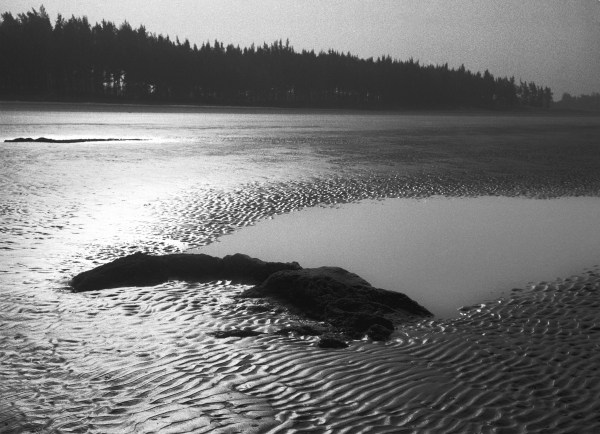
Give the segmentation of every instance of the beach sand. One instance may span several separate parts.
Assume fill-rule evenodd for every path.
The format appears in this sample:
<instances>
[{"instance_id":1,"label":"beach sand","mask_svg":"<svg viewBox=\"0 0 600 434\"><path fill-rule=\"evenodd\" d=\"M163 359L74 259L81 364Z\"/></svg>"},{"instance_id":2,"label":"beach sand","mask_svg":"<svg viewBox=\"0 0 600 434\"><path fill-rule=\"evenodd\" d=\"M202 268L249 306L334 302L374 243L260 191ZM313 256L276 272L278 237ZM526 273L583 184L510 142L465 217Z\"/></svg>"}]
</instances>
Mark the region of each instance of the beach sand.
<instances>
[{"instance_id":1,"label":"beach sand","mask_svg":"<svg viewBox=\"0 0 600 434\"><path fill-rule=\"evenodd\" d=\"M227 282L197 283L172 282L145 288L120 288L73 294L66 283L74 274L137 250L163 254L200 246L263 219L306 207L391 197L467 196L492 195L544 198L577 195L600 196L597 144L586 136L573 144L570 133L557 127L555 148L536 144L539 131L533 131L531 144L517 138L510 147L479 147L480 138L472 136L473 147L449 141L452 148L417 146L418 152L378 149L371 155L342 155L335 176L206 188L147 205L149 212L162 217L125 240L90 243L82 256L67 257L49 250L49 258L19 259L28 266L39 263L39 277L23 279L17 271L9 276L22 289L6 293L0 304L2 376L0 380L0 432L36 432L159 433L207 432L338 433L384 432L478 433L591 433L600 431L600 270L596 267L571 278L542 282L510 292L510 296L463 309L459 318L429 319L399 327L388 342L352 341L346 349L319 349L318 337L275 334L282 327L311 323L265 301L235 298L248 287ZM243 329L264 333L256 336L219 338L214 332ZM53 234L50 221L41 220L39 227ZM586 147L583 153L558 142ZM48 279L57 284L49 292Z\"/></svg>"},{"instance_id":2,"label":"beach sand","mask_svg":"<svg viewBox=\"0 0 600 434\"><path fill-rule=\"evenodd\" d=\"M61 341L44 351L44 369L22 379L24 389L11 391L15 401L51 369L57 371L77 368L70 384L46 382L34 397L52 399L57 408L87 406L94 409L86 419L60 426L60 431L129 432L398 432L482 433L521 432L597 432L600 428L600 320L597 313L600 306L600 276L596 268L579 277L537 284L514 292L507 298L463 309L460 319L426 320L397 329L389 342L352 341L346 350L326 350L317 347L317 337L274 334L282 327L308 322L260 300L239 300L234 297L247 286L226 284L183 284L175 282L148 288L122 288L79 294L64 294L63 310L94 323L87 333L86 348L76 348L87 356L77 364L64 362L70 346L81 346L81 341ZM213 332L243 328L265 333L254 337L217 339ZM19 412L10 406L1 409L3 418L17 427ZM79 297L86 297L88 312L73 312ZM32 429L44 426L30 412L27 423ZM23 347L22 357L39 353L40 348ZM16 329L9 339L25 339ZM86 371L95 373L91 379L83 375Z\"/></svg>"},{"instance_id":3,"label":"beach sand","mask_svg":"<svg viewBox=\"0 0 600 434\"><path fill-rule=\"evenodd\" d=\"M336 350L318 348L318 337L275 334L280 328L310 323L262 300L240 300L235 297L248 287L221 282L205 284L174 282L147 288L121 288L72 294L68 289L35 310L22 310L19 323L4 329L3 341L11 343L11 352L4 354L4 363L12 369L11 390L0 390L7 399L0 410L5 432L44 431L44 426L60 432L228 432L327 432L546 433L597 432L600 428L600 279L597 268L575 278L537 284L511 293L510 297L463 309L459 318L426 320L397 328L389 342L351 341L348 349ZM327 195L346 201L363 194L364 185L376 189L406 188L406 183L392 181L344 185L333 183L299 184L286 191L287 202L279 201L280 187L253 186L227 194L207 192L212 201L197 201L196 225L164 225L181 231L173 238L200 244L276 212L329 201ZM32 320L38 313L61 316L60 330L35 329ZM254 337L217 339L215 332L246 328L263 334ZM45 412L49 405L62 415L48 423ZM223 222L211 210L212 205L222 209ZM85 408L86 417L69 417ZM29 369L33 357L39 369ZM101 252L90 256L100 263ZM190 212L190 203L178 203ZM216 226L207 226L202 214Z\"/></svg>"}]
</instances>

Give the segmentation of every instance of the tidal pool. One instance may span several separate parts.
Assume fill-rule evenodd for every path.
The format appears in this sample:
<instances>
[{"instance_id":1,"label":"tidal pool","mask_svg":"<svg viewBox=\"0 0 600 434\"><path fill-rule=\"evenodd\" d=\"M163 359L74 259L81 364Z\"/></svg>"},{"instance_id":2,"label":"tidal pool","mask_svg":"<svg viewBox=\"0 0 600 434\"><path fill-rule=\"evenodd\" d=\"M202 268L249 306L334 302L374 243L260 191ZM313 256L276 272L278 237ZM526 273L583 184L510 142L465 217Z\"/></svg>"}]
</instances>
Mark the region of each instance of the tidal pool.
<instances>
[{"instance_id":1,"label":"tidal pool","mask_svg":"<svg viewBox=\"0 0 600 434\"><path fill-rule=\"evenodd\" d=\"M239 252L270 261L297 261L304 267L331 265L340 266L358 274L377 287L404 292L440 317L456 316L460 307L493 300L507 293L513 288L525 288L531 283L582 273L584 268L596 265L600 257L600 232L598 228L599 198L576 197L542 200L499 197L457 198L433 197L428 199L390 199L379 201L365 201L336 207L312 208L279 216L223 237L217 242L193 251L219 256Z\"/></svg>"}]
</instances>

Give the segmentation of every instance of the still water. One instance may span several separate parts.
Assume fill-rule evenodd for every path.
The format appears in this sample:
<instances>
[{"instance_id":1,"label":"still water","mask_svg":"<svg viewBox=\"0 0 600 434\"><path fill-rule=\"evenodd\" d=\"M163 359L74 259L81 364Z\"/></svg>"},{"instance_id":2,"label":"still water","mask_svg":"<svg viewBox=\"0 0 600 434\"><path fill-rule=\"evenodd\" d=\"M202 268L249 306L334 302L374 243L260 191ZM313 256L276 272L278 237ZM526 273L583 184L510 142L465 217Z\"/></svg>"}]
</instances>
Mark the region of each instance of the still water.
<instances>
[{"instance_id":1,"label":"still water","mask_svg":"<svg viewBox=\"0 0 600 434\"><path fill-rule=\"evenodd\" d=\"M600 258L600 232L598 228L600 201L596 198L566 198L547 200L496 197L454 198L433 197L428 199L388 199L384 201L368 201L331 208L313 208L281 216L219 239L216 243L200 248L197 252L220 256L241 252L270 261L298 261L303 267L340 266L356 273L377 287L402 291L425 306L436 315L444 317L456 316L460 307L493 300L505 295L512 288L525 288L530 283L579 273L582 266Z\"/></svg>"},{"instance_id":2,"label":"still water","mask_svg":"<svg viewBox=\"0 0 600 434\"><path fill-rule=\"evenodd\" d=\"M206 108L4 103L0 106L0 140L21 137L64 139L115 138L123 141L72 143L1 143L0 148L0 210L1 214L0 267L5 282L46 281L43 291L50 291L73 274L94 264L137 250L160 252L181 251L206 244L219 237L270 216L305 207L373 198L442 195L455 195L422 175L450 171L466 186L459 194L485 196L484 177L469 179L470 173L512 172L517 165L526 173L534 170L531 162L558 154L552 170L568 159L560 146L566 133L571 147L590 143L590 135L600 130L600 120L588 117L457 114L322 112L261 109ZM248 251L280 240L280 247L264 254L299 261L308 266L337 262L340 252L374 260L338 261L380 286L400 289L430 287L441 292L441 277L432 281L434 273L459 275L458 281L472 281L471 297L459 297L442 310L447 314L461 304L481 301L476 291L497 293L498 287L476 277L487 273L515 277L506 286L544 278L577 271L598 262L585 246L598 236L589 220L598 199L543 201L480 198L448 201L426 200L346 207L339 211L313 211L318 217L297 218L298 232L264 225L264 238L274 242L250 243ZM355 244L344 245L314 240L304 243L269 234L274 233L327 236ZM500 263L529 264L547 262L547 269L527 275L500 267ZM524 155L516 164L508 164L507 156L497 151L499 143ZM548 262L545 255L551 246L567 257ZM582 155L576 163L583 167L594 159ZM543 140L552 152L541 153L536 147ZM414 173L418 181L402 178ZM504 246L509 238L520 243ZM390 267L403 272L390 273Z\"/></svg>"},{"instance_id":3,"label":"still water","mask_svg":"<svg viewBox=\"0 0 600 434\"><path fill-rule=\"evenodd\" d=\"M457 306L482 302L526 281L568 277L598 263L598 234L592 217L598 214L598 185L595 178L600 120L591 117L460 114L317 112L260 109L203 109L89 105L0 103L0 140L24 137L63 139L115 138L121 141L73 143L0 143L0 422L16 431L117 432L151 431L177 417L202 414L209 407L187 401L188 388L214 387L198 378L210 378L224 391L223 402L241 396L231 420L246 420L246 394L230 395L232 389L214 373L227 368L233 353L240 366L239 383L244 385L249 356L256 365L263 359L262 351L219 345L207 333L215 328L236 326L243 314L212 306L220 293L231 294L238 290L221 283L196 287L174 281L159 288L113 290L97 294L72 294L67 283L74 274L136 250L159 253L187 251L223 239L215 248L225 247L228 233L251 237L247 247L234 247L267 259L298 260L303 266L342 265L379 287L402 290L444 317L453 315ZM521 194L560 198L551 201L497 197ZM247 326L271 327L272 323L256 316L247 318ZM221 364L211 365L216 350L227 359ZM400 199L353 204L349 202L386 198ZM433 195L475 197L445 199ZM179 388L180 398L173 398L173 387ZM313 208L346 203L340 208ZM454 290L464 282L469 291ZM155 375L160 381L148 381L146 375ZM588 198L568 198L571 193ZM303 208L314 209L284 215Z\"/></svg>"}]
</instances>

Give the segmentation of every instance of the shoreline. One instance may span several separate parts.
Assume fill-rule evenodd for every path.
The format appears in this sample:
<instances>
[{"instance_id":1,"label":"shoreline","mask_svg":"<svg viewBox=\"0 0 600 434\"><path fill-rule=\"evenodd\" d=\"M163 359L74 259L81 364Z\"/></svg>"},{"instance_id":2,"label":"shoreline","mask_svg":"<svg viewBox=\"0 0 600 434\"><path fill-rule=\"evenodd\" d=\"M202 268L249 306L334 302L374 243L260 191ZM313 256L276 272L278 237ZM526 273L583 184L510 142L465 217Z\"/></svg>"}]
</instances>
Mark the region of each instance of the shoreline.
<instances>
[{"instance_id":1,"label":"shoreline","mask_svg":"<svg viewBox=\"0 0 600 434\"><path fill-rule=\"evenodd\" d=\"M371 115L440 115L503 116L519 115L524 116L588 116L597 117L597 113L578 110L559 109L513 108L508 109L496 108L425 108L395 109L335 108L313 107L263 106L194 104L124 101L54 100L32 99L0 99L0 108L9 108L20 105L32 109L46 110L49 106L69 111L83 108L101 111L125 111L132 109L143 112L159 112L164 111L202 113L206 112L217 113L248 113L267 114L286 113L291 114L314 113L330 113Z\"/></svg>"}]
</instances>

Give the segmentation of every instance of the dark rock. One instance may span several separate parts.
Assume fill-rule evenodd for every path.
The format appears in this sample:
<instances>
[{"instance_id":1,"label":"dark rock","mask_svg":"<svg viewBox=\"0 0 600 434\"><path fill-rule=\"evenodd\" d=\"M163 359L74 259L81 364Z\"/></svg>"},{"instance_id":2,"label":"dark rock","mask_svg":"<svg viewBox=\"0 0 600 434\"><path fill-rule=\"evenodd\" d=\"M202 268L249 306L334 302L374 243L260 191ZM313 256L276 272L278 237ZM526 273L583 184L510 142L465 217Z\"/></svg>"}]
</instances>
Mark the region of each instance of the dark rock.
<instances>
[{"instance_id":1,"label":"dark rock","mask_svg":"<svg viewBox=\"0 0 600 434\"><path fill-rule=\"evenodd\" d=\"M233 255L229 255L222 258L222 262L221 269L225 279L241 283L258 283L264 281L269 275L282 270L294 270L301 269L300 265L296 262L289 263L271 262L266 262L256 258L252 258L247 255L238 253Z\"/></svg>"},{"instance_id":2,"label":"dark rock","mask_svg":"<svg viewBox=\"0 0 600 434\"><path fill-rule=\"evenodd\" d=\"M251 306L248 306L246 309L247 312L252 313L260 313L269 312L273 310L273 306L269 305L255 305Z\"/></svg>"},{"instance_id":3,"label":"dark rock","mask_svg":"<svg viewBox=\"0 0 600 434\"><path fill-rule=\"evenodd\" d=\"M137 253L116 260L77 275L72 279L71 284L75 291L84 291L127 286L152 286L171 280L198 281L230 280L236 283L257 284L242 293L239 297L254 298L270 298L277 305L286 307L306 317L330 324L322 328L302 325L283 328L278 334L296 333L302 335L320 335L327 330L336 332L348 339L362 338L366 334L373 340L387 340L397 324L432 315L429 311L403 294L373 287L362 278L339 267L323 267L303 270L296 262L289 263L267 262L241 254L218 258L203 254L175 254L159 256ZM242 337L261 334L250 330L235 330L224 332L218 332L213 335L220 338L235 336ZM347 346L342 340L324 336L318 346L330 348L341 348ZM249 310L255 309L259 311L269 310L269 306L250 306Z\"/></svg>"},{"instance_id":4,"label":"dark rock","mask_svg":"<svg viewBox=\"0 0 600 434\"><path fill-rule=\"evenodd\" d=\"M329 336L325 336L321 338L320 339L318 343L318 347L323 348L337 349L346 348L348 347L348 344L344 341L336 337Z\"/></svg>"},{"instance_id":5,"label":"dark rock","mask_svg":"<svg viewBox=\"0 0 600 434\"><path fill-rule=\"evenodd\" d=\"M76 292L128 286L152 286L171 280L178 280L202 282L217 280L230 280L235 283L254 284L259 283L276 271L301 268L296 262L286 263L265 262L242 254L227 256L222 259L203 254L175 254L159 256L155 256L142 253L135 254L120 258L113 261L77 275L69 282Z\"/></svg>"},{"instance_id":6,"label":"dark rock","mask_svg":"<svg viewBox=\"0 0 600 434\"><path fill-rule=\"evenodd\" d=\"M355 330L361 333L369 329L374 326L379 326L394 331L394 323L390 320L384 317L383 314L374 314L362 312L356 313L349 315L348 312L339 312L341 324L350 329Z\"/></svg>"},{"instance_id":7,"label":"dark rock","mask_svg":"<svg viewBox=\"0 0 600 434\"><path fill-rule=\"evenodd\" d=\"M303 336L318 336L322 335L325 331L325 329L319 328L314 327L309 325L295 325L291 326L285 327L274 333L280 335L287 335L291 333L297 334Z\"/></svg>"},{"instance_id":8,"label":"dark rock","mask_svg":"<svg viewBox=\"0 0 600 434\"><path fill-rule=\"evenodd\" d=\"M136 139L102 138L88 138L66 139L54 139L43 137L36 138L36 139L28 137L21 137L13 139L7 139L3 141L6 143L68 143L66 144L73 143L98 142L115 141L140 141L143 139Z\"/></svg>"},{"instance_id":9,"label":"dark rock","mask_svg":"<svg viewBox=\"0 0 600 434\"><path fill-rule=\"evenodd\" d=\"M248 329L232 329L234 330L221 331L217 331L209 334L219 339L227 338L232 337L241 337L239 338L247 337L251 337L263 334L265 333L255 331Z\"/></svg>"},{"instance_id":10,"label":"dark rock","mask_svg":"<svg viewBox=\"0 0 600 434\"><path fill-rule=\"evenodd\" d=\"M429 311L402 293L394 292L372 287L368 282L356 275L338 267L321 267L312 269L284 270L272 274L260 284L245 291L241 297L269 297L311 318L322 321L326 321L341 330L347 335L354 338L360 337L373 327L373 334L379 337L387 334L382 329L388 329L387 336L391 334L395 323L432 315Z\"/></svg>"},{"instance_id":11,"label":"dark rock","mask_svg":"<svg viewBox=\"0 0 600 434\"><path fill-rule=\"evenodd\" d=\"M374 341L383 341L388 340L392 333L393 333L393 329L388 328L378 324L375 324L368 328L366 333L368 337Z\"/></svg>"}]
</instances>

